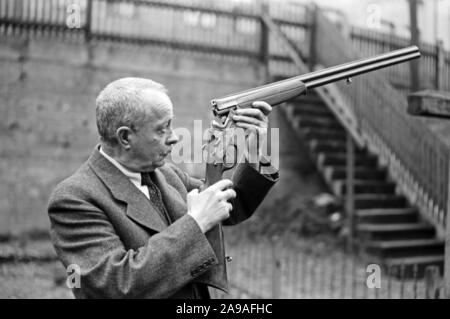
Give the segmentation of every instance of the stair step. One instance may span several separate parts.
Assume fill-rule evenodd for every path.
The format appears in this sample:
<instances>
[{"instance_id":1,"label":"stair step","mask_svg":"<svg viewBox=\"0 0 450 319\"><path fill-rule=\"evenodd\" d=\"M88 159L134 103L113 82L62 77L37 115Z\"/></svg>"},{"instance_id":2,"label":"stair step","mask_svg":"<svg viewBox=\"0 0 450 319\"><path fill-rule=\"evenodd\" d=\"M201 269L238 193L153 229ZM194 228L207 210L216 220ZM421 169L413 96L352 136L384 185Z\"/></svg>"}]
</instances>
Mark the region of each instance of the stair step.
<instances>
[{"instance_id":1,"label":"stair step","mask_svg":"<svg viewBox=\"0 0 450 319\"><path fill-rule=\"evenodd\" d=\"M318 157L320 166L333 165L346 165L346 153L320 153ZM354 161L355 159L355 165L361 165L373 167L377 166L377 159L376 157L364 154L355 154Z\"/></svg>"},{"instance_id":2,"label":"stair step","mask_svg":"<svg viewBox=\"0 0 450 319\"><path fill-rule=\"evenodd\" d=\"M322 105L314 103L305 103L301 102L299 103L295 103L293 108L293 112L295 115L304 116L314 116L334 119L335 118L333 114L325 105Z\"/></svg>"},{"instance_id":3,"label":"stair step","mask_svg":"<svg viewBox=\"0 0 450 319\"><path fill-rule=\"evenodd\" d=\"M404 208L406 204L406 200L403 196L387 194L354 194L354 208L357 209L380 208Z\"/></svg>"},{"instance_id":4,"label":"stair step","mask_svg":"<svg viewBox=\"0 0 450 319\"><path fill-rule=\"evenodd\" d=\"M443 275L444 259L444 254L436 254L438 255L422 256L404 257L400 257L386 258L383 263L386 270L389 274L393 275L398 278L414 278L412 277L421 278L424 276L425 270L428 266L439 266L440 274ZM415 271L415 267L416 269L416 274Z\"/></svg>"},{"instance_id":5,"label":"stair step","mask_svg":"<svg viewBox=\"0 0 450 319\"><path fill-rule=\"evenodd\" d=\"M354 213L359 222L364 223L375 223L379 224L384 223L412 223L417 222L418 218L418 212L416 208L399 208L395 209L366 209L358 210Z\"/></svg>"},{"instance_id":6,"label":"stair step","mask_svg":"<svg viewBox=\"0 0 450 319\"><path fill-rule=\"evenodd\" d=\"M366 242L380 240L397 240L418 239L433 238L435 235L435 229L430 225L422 223L405 223L387 224L361 223L356 225L356 230Z\"/></svg>"},{"instance_id":7,"label":"stair step","mask_svg":"<svg viewBox=\"0 0 450 319\"><path fill-rule=\"evenodd\" d=\"M303 127L308 128L328 128L337 129L342 128L340 124L336 119L317 116L299 116L297 120L298 122L298 127L303 128Z\"/></svg>"},{"instance_id":8,"label":"stair step","mask_svg":"<svg viewBox=\"0 0 450 319\"><path fill-rule=\"evenodd\" d=\"M344 141L334 140L318 140L314 139L309 142L310 148L313 152L318 153L341 153L346 151L346 144ZM360 149L355 149L355 154L364 154L366 150Z\"/></svg>"},{"instance_id":9,"label":"stair step","mask_svg":"<svg viewBox=\"0 0 450 319\"><path fill-rule=\"evenodd\" d=\"M354 179L354 194L394 194L396 186L395 183L383 181L369 180L370 181ZM347 189L346 180L342 179L333 181L333 187L334 193L341 196L347 194Z\"/></svg>"},{"instance_id":10,"label":"stair step","mask_svg":"<svg viewBox=\"0 0 450 319\"><path fill-rule=\"evenodd\" d=\"M303 129L302 132L306 139L311 140L336 140L344 142L346 141L346 133L343 131L338 130L316 129Z\"/></svg>"},{"instance_id":11,"label":"stair step","mask_svg":"<svg viewBox=\"0 0 450 319\"><path fill-rule=\"evenodd\" d=\"M355 166L354 169L354 178L362 180L385 180L387 175L386 171L374 168L368 168L364 166ZM346 166L326 166L322 169L324 169L324 173L328 181L329 180L336 180L345 179L347 175Z\"/></svg>"},{"instance_id":12,"label":"stair step","mask_svg":"<svg viewBox=\"0 0 450 319\"><path fill-rule=\"evenodd\" d=\"M326 106L322 100L321 98L314 94L310 94L306 95L301 95L297 97L290 101L290 103L298 105L307 105L305 104L322 106L325 108L326 108Z\"/></svg>"},{"instance_id":13,"label":"stair step","mask_svg":"<svg viewBox=\"0 0 450 319\"><path fill-rule=\"evenodd\" d=\"M444 241L433 238L429 239L421 239L401 240L397 240L385 241L381 240L368 242L366 247L368 252L374 254L383 258L402 257L424 256L444 254L444 247L445 245Z\"/></svg>"}]
</instances>

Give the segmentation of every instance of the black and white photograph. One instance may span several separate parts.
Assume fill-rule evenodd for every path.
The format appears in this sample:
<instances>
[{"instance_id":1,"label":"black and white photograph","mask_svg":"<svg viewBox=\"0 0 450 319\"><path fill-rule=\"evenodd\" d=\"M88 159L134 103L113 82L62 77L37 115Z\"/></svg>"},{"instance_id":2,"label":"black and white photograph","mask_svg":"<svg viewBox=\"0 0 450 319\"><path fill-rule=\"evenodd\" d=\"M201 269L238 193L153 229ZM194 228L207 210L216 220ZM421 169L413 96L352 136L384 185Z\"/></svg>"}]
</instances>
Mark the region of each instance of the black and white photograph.
<instances>
[{"instance_id":1,"label":"black and white photograph","mask_svg":"<svg viewBox=\"0 0 450 319\"><path fill-rule=\"evenodd\" d=\"M450 0L0 0L0 299L178 299L165 313L190 317L271 316L281 312L276 300L345 299L450 299L450 197Z\"/></svg>"}]
</instances>

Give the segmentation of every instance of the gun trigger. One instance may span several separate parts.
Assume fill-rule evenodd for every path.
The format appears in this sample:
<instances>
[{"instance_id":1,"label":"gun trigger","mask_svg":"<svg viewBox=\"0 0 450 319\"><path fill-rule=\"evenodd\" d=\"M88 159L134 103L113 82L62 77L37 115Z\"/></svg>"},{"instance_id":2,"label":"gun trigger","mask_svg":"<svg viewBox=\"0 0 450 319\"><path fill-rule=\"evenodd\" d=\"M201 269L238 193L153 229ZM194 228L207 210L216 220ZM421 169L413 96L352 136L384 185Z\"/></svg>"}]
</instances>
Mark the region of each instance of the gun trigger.
<instances>
[{"instance_id":1,"label":"gun trigger","mask_svg":"<svg viewBox=\"0 0 450 319\"><path fill-rule=\"evenodd\" d=\"M346 79L346 84L349 85L352 83L352 77L351 79L350 77Z\"/></svg>"}]
</instances>

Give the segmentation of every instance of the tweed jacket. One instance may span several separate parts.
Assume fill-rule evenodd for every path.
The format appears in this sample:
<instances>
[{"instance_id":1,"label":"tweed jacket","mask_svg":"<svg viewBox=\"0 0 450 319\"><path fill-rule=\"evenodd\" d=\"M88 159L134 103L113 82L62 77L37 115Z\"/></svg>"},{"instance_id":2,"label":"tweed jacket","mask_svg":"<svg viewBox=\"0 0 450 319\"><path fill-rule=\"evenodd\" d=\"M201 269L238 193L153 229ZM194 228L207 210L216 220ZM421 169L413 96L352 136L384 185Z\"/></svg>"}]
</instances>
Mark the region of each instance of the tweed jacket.
<instances>
[{"instance_id":1,"label":"tweed jacket","mask_svg":"<svg viewBox=\"0 0 450 319\"><path fill-rule=\"evenodd\" d=\"M203 234L195 220L187 214L186 196L189 191L200 186L202 181L191 177L172 164L167 164L155 170L156 184L160 190L164 204L172 220L170 226L146 196L134 186L126 176L100 153L97 147L86 162L72 175L57 186L50 197L48 211L51 226L50 233L57 255L65 267L75 264L81 271L80 287L71 289L76 298L193 298L192 283L201 283L227 291L227 286L223 240L221 227L216 227L214 232ZM263 199L275 181L260 174L246 164L239 164L232 178L237 196L233 201L233 210L224 225L236 224L250 217Z\"/></svg>"}]
</instances>

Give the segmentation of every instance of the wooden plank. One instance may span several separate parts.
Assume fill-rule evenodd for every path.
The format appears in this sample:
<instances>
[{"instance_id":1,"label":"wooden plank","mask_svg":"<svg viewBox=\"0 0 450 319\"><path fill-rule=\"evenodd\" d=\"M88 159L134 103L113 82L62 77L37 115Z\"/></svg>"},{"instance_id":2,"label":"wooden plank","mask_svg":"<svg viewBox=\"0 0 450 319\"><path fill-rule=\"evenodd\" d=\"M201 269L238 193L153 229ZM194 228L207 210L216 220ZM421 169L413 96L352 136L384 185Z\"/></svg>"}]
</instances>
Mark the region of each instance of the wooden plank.
<instances>
[{"instance_id":1,"label":"wooden plank","mask_svg":"<svg viewBox=\"0 0 450 319\"><path fill-rule=\"evenodd\" d=\"M409 115L432 117L450 118L450 92L428 90L424 90L408 95L408 106L407 111Z\"/></svg>"},{"instance_id":2,"label":"wooden plank","mask_svg":"<svg viewBox=\"0 0 450 319\"><path fill-rule=\"evenodd\" d=\"M442 40L437 43L436 50L436 59L435 64L436 62L435 75L435 86L436 90L444 90L445 72L445 53Z\"/></svg>"}]
</instances>

